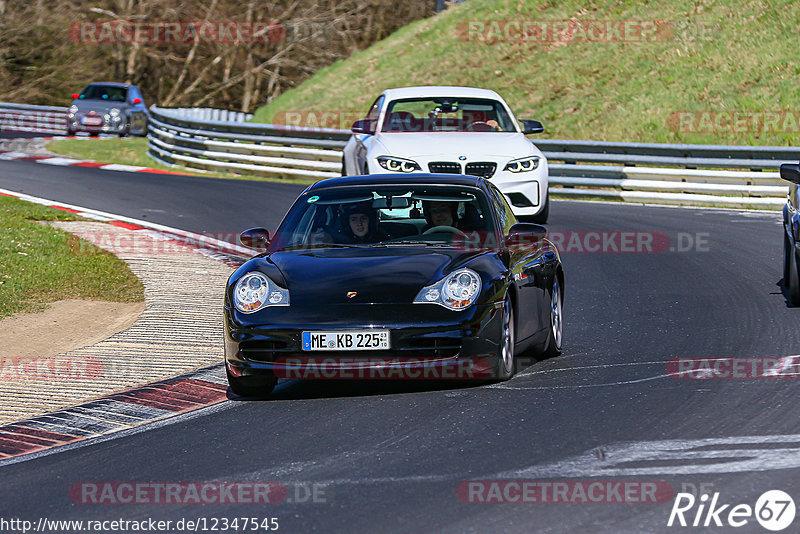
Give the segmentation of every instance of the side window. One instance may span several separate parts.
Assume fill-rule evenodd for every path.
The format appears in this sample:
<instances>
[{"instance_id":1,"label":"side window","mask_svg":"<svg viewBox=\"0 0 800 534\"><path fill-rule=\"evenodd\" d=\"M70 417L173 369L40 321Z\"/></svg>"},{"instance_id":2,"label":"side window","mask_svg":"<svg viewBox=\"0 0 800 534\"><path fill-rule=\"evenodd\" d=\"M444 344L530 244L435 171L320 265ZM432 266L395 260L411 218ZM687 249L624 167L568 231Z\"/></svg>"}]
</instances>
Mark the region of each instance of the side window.
<instances>
[{"instance_id":1,"label":"side window","mask_svg":"<svg viewBox=\"0 0 800 534\"><path fill-rule=\"evenodd\" d=\"M497 210L499 218L499 222L503 229L503 233L507 234L510 229L517 221L511 209L502 193L492 184L487 184L491 193L492 200Z\"/></svg>"},{"instance_id":2,"label":"side window","mask_svg":"<svg viewBox=\"0 0 800 534\"><path fill-rule=\"evenodd\" d=\"M377 124L377 122L384 99L383 94L376 99L366 116L365 119L373 121L373 124Z\"/></svg>"}]
</instances>

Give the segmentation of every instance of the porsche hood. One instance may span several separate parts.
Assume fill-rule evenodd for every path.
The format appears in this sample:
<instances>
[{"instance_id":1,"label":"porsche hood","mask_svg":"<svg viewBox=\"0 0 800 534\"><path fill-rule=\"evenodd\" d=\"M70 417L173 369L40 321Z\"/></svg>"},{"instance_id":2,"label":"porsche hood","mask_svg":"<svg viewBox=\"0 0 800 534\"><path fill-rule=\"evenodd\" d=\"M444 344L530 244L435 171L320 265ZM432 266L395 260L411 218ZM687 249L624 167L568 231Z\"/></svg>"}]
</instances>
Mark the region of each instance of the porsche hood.
<instances>
[{"instance_id":1,"label":"porsche hood","mask_svg":"<svg viewBox=\"0 0 800 534\"><path fill-rule=\"evenodd\" d=\"M301 252L277 252L264 259L274 264L283 275L290 291L292 305L315 306L348 303L375 304L384 303L411 303L422 288L436 281L472 256L458 251L446 249L434 253L424 248L391 248L366 248L355 253L353 248L316 250Z\"/></svg>"}]
</instances>

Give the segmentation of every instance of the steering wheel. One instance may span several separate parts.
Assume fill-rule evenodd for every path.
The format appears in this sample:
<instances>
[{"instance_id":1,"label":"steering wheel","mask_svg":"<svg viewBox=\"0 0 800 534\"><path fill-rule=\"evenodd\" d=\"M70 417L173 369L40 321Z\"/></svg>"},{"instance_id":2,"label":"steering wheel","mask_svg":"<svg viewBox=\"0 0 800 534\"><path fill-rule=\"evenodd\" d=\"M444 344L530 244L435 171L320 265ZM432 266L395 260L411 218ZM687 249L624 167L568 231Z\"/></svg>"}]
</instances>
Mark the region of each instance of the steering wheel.
<instances>
[{"instance_id":1,"label":"steering wheel","mask_svg":"<svg viewBox=\"0 0 800 534\"><path fill-rule=\"evenodd\" d=\"M479 132L490 132L497 131L495 127L490 126L487 122L481 121L477 121L470 124L467 128L468 131Z\"/></svg>"},{"instance_id":2,"label":"steering wheel","mask_svg":"<svg viewBox=\"0 0 800 534\"><path fill-rule=\"evenodd\" d=\"M446 232L454 234L464 238L468 237L466 233L459 229L451 226L441 225L430 228L422 233L422 235L426 235L436 233Z\"/></svg>"}]
</instances>

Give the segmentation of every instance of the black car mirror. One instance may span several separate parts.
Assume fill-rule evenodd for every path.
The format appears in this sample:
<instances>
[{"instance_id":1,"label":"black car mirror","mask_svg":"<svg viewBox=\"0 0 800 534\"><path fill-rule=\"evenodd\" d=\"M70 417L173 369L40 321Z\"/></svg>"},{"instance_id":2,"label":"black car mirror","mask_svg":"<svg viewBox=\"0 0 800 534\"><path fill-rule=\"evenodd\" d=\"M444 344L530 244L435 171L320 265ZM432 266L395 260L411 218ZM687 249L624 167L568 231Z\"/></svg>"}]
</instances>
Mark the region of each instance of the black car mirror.
<instances>
[{"instance_id":1,"label":"black car mirror","mask_svg":"<svg viewBox=\"0 0 800 534\"><path fill-rule=\"evenodd\" d=\"M781 178L794 183L800 184L800 164L786 163L780 165L780 176Z\"/></svg>"},{"instance_id":2,"label":"black car mirror","mask_svg":"<svg viewBox=\"0 0 800 534\"><path fill-rule=\"evenodd\" d=\"M240 233L239 240L241 244L247 247L255 249L266 249L269 244L269 232L263 228L252 228Z\"/></svg>"},{"instance_id":3,"label":"black car mirror","mask_svg":"<svg viewBox=\"0 0 800 534\"><path fill-rule=\"evenodd\" d=\"M523 134L529 134L542 133L544 130L543 124L539 121L533 120L521 120L523 128Z\"/></svg>"},{"instance_id":4,"label":"black car mirror","mask_svg":"<svg viewBox=\"0 0 800 534\"><path fill-rule=\"evenodd\" d=\"M537 224L529 223L517 223L511 227L505 239L506 247L512 247L526 245L532 245L538 243L545 238L547 231L546 227Z\"/></svg>"},{"instance_id":5,"label":"black car mirror","mask_svg":"<svg viewBox=\"0 0 800 534\"><path fill-rule=\"evenodd\" d=\"M375 130L373 125L373 121L369 119L361 119L363 120L358 120L353 123L351 129L352 132L358 134L367 134L371 135L375 133Z\"/></svg>"}]
</instances>

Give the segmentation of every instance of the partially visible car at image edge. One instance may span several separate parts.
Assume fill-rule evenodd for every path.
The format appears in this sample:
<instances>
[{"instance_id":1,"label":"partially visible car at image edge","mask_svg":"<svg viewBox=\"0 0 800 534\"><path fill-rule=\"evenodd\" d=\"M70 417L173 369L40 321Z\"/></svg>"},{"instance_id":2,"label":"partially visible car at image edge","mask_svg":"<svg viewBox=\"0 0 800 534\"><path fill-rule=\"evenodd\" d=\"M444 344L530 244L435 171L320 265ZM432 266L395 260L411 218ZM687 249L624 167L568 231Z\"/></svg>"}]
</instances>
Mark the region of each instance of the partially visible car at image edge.
<instances>
[{"instance_id":1,"label":"partially visible car at image edge","mask_svg":"<svg viewBox=\"0 0 800 534\"><path fill-rule=\"evenodd\" d=\"M97 135L101 133L116 134L121 136L132 135L144 136L147 132L147 109L140 90L136 85L112 82L96 82L90 84L80 92L72 95L73 101L68 111L67 126L67 135L73 135L78 132L87 132L91 135Z\"/></svg>"},{"instance_id":2,"label":"partially visible car at image edge","mask_svg":"<svg viewBox=\"0 0 800 534\"><path fill-rule=\"evenodd\" d=\"M542 123L532 120L517 120L508 105L495 91L477 88L446 86L422 86L388 89L379 95L364 119L355 122L352 127L353 134L343 150L343 176L385 173L447 173L479 176L491 180L506 197L517 217L528 222L546 223L549 215L548 170L546 157L525 135L543 132Z\"/></svg>"}]
</instances>

